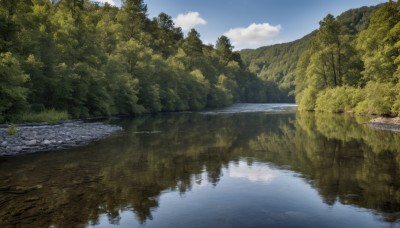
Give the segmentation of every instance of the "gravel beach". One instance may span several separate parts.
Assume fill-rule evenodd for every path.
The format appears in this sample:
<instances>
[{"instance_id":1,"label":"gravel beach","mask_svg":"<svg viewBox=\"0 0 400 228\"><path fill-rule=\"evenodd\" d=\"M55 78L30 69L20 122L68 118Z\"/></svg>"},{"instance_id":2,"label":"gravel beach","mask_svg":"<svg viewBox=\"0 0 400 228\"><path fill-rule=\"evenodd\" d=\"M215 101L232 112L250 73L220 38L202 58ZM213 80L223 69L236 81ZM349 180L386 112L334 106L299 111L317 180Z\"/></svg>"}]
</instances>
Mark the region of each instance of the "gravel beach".
<instances>
[{"instance_id":1,"label":"gravel beach","mask_svg":"<svg viewBox=\"0 0 400 228\"><path fill-rule=\"evenodd\" d=\"M391 118L387 117L380 117L373 119L366 123L370 126L377 129L383 130L387 130L396 132L400 132L400 117Z\"/></svg>"},{"instance_id":2,"label":"gravel beach","mask_svg":"<svg viewBox=\"0 0 400 228\"><path fill-rule=\"evenodd\" d=\"M31 125L17 125L17 134L13 136L8 135L6 127L0 128L0 156L11 156L42 151L57 150L86 145L93 141L101 139L115 132L123 130L120 126L110 125L98 122L94 123L85 123L81 121L70 121L64 123L52 125L47 124Z\"/></svg>"}]
</instances>

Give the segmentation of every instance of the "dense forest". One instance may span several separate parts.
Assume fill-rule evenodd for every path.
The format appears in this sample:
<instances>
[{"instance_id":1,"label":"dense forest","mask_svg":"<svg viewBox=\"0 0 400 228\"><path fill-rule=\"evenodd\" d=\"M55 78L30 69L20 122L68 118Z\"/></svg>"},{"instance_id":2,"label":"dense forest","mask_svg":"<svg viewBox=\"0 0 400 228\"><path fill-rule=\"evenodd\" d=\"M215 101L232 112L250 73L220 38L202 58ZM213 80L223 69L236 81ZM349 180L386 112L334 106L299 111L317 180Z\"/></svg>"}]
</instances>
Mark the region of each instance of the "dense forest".
<instances>
[{"instance_id":1,"label":"dense forest","mask_svg":"<svg viewBox=\"0 0 400 228\"><path fill-rule=\"evenodd\" d=\"M302 54L298 63L296 71L296 100L302 110L318 110L334 112L345 112L349 111L364 114L372 114L396 116L400 114L400 86L399 82L400 62L399 54L400 50L400 2L390 2L379 6L371 15L369 25L358 33L353 31L344 23L330 14L320 22L320 27L313 39L311 48Z\"/></svg>"},{"instance_id":2,"label":"dense forest","mask_svg":"<svg viewBox=\"0 0 400 228\"><path fill-rule=\"evenodd\" d=\"M301 55L312 47L313 40L317 32L316 30L300 39L287 43L278 44L259 48L254 50L250 49L241 50L240 53L244 62L251 72L255 73L262 79L276 83L279 87L281 97L286 97L286 100L294 102L295 98L295 90L296 84L295 80L297 64ZM358 9L352 9L345 12L338 16L337 20L348 28L350 32L354 35L367 28L371 15L377 7L373 6L374 7L362 7Z\"/></svg>"},{"instance_id":3,"label":"dense forest","mask_svg":"<svg viewBox=\"0 0 400 228\"><path fill-rule=\"evenodd\" d=\"M18 121L21 116L29 116L50 110L68 113L72 118L116 114L133 114L147 112L197 110L209 107L225 106L235 102L272 102L277 89L274 83L262 80L248 71L242 61L239 53L233 51L233 47L227 37L221 36L214 46L203 44L197 31L193 29L185 36L179 27L175 27L172 17L164 13L153 19L147 18L147 7L142 0L125 0L120 8L85 0L1 0L0 8L0 122Z\"/></svg>"},{"instance_id":4,"label":"dense forest","mask_svg":"<svg viewBox=\"0 0 400 228\"><path fill-rule=\"evenodd\" d=\"M301 54L309 48L311 44L312 33L300 39L292 42L263 47L256 49L246 49L239 51L245 64L251 72L255 73L261 79L272 82L279 85L279 95L282 99L280 100L294 102L295 78L296 65Z\"/></svg>"},{"instance_id":5,"label":"dense forest","mask_svg":"<svg viewBox=\"0 0 400 228\"><path fill-rule=\"evenodd\" d=\"M400 47L399 41L400 21L399 2L390 2L373 7L366 7L350 10L336 17L328 15L320 23L320 28L301 39L289 43L236 52L226 36L219 37L214 46L203 44L197 31L193 29L185 36L169 15L162 13L151 19L147 17L147 7L142 0L125 0L120 8L87 0L28 0L2 0L0 6L0 122L24 121L36 114L52 111L50 115L65 114L70 118L151 112L191 110L225 106L237 102L288 102L296 100L300 109L339 112L351 111L362 114L396 115L400 113L399 55Z\"/></svg>"},{"instance_id":6,"label":"dense forest","mask_svg":"<svg viewBox=\"0 0 400 228\"><path fill-rule=\"evenodd\" d=\"M350 10L336 17L328 15L321 21L319 29L299 40L289 43L260 48L255 50L245 50L241 51L245 64L249 67L250 71L257 74L260 78L277 83L281 92L294 97L300 109L334 112L354 112L360 114L372 114L396 116L400 114L400 85L399 81L400 63L400 3L396 1L391 1L380 5Z\"/></svg>"}]
</instances>

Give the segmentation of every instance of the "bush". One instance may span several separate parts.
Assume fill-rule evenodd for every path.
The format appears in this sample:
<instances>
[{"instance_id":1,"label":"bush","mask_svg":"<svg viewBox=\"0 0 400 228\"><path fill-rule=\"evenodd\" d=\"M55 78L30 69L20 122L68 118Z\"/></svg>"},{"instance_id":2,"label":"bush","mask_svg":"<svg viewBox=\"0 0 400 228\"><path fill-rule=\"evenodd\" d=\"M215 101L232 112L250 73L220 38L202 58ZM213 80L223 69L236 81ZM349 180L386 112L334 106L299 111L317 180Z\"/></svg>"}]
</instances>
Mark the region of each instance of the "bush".
<instances>
[{"instance_id":1,"label":"bush","mask_svg":"<svg viewBox=\"0 0 400 228\"><path fill-rule=\"evenodd\" d=\"M296 99L299 105L299 109L302 110L310 111L315 109L316 98L317 96L317 92L315 89L311 88L306 88L305 90L301 92L301 94L296 97Z\"/></svg>"},{"instance_id":2,"label":"bush","mask_svg":"<svg viewBox=\"0 0 400 228\"><path fill-rule=\"evenodd\" d=\"M345 111L354 111L358 104L364 100L365 100L365 92L364 90L360 88L346 87L346 97L347 97L345 101Z\"/></svg>"},{"instance_id":3,"label":"bush","mask_svg":"<svg viewBox=\"0 0 400 228\"><path fill-rule=\"evenodd\" d=\"M362 89L355 88L351 87L344 86L342 87L338 87L325 90L317 94L316 109L319 111L336 112L336 113L348 111L353 111L358 104L365 99L365 97Z\"/></svg>"},{"instance_id":4,"label":"bush","mask_svg":"<svg viewBox=\"0 0 400 228\"><path fill-rule=\"evenodd\" d=\"M318 93L316 101L316 107L315 109L319 111L336 112L344 112L345 110L345 103L346 97L345 88L343 87L339 87L335 88L329 89L324 90L319 93Z\"/></svg>"},{"instance_id":5,"label":"bush","mask_svg":"<svg viewBox=\"0 0 400 228\"><path fill-rule=\"evenodd\" d=\"M399 116L400 114L400 82L395 88L395 93L397 94L391 111L392 111L392 114L395 115Z\"/></svg>"},{"instance_id":6,"label":"bush","mask_svg":"<svg viewBox=\"0 0 400 228\"><path fill-rule=\"evenodd\" d=\"M62 120L66 120L69 119L69 114L65 111L58 111L54 109L49 109L51 110L45 110L41 112L34 113L30 113L30 112L22 114L17 117L18 122L41 122L56 123Z\"/></svg>"},{"instance_id":7,"label":"bush","mask_svg":"<svg viewBox=\"0 0 400 228\"><path fill-rule=\"evenodd\" d=\"M359 103L356 108L356 112L360 114L366 114L387 115L394 115L393 110L395 104L396 98L396 89L395 85L391 83L387 83L369 82L364 89L365 95L365 100Z\"/></svg>"},{"instance_id":8,"label":"bush","mask_svg":"<svg viewBox=\"0 0 400 228\"><path fill-rule=\"evenodd\" d=\"M13 136L17 134L17 129L15 125L16 124L10 124L10 125L7 130L8 135Z\"/></svg>"}]
</instances>

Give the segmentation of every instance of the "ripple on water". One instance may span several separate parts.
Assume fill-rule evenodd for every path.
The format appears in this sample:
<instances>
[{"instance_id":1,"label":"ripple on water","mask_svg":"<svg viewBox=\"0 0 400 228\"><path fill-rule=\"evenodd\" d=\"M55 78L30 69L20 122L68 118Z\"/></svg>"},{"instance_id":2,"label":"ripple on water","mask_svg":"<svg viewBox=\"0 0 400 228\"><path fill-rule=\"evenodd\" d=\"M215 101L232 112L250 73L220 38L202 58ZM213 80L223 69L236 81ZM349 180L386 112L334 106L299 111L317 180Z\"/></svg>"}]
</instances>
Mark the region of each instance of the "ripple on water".
<instances>
[{"instance_id":1,"label":"ripple on water","mask_svg":"<svg viewBox=\"0 0 400 228\"><path fill-rule=\"evenodd\" d=\"M208 111L204 111L200 113L207 115L226 114L246 113L259 112L273 113L282 112L288 112L296 110L297 106L296 104L290 104L292 103L284 104L276 104L272 103L264 104L239 103L238 103L226 108L216 109Z\"/></svg>"}]
</instances>

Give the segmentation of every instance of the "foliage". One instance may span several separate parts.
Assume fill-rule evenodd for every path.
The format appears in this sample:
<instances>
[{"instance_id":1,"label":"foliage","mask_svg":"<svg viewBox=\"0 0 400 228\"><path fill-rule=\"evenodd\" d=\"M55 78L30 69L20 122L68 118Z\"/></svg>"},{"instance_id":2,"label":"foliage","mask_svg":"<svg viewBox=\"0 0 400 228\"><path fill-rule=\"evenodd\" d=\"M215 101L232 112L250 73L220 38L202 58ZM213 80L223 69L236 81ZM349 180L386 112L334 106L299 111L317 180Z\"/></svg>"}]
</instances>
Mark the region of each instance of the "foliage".
<instances>
[{"instance_id":1,"label":"foliage","mask_svg":"<svg viewBox=\"0 0 400 228\"><path fill-rule=\"evenodd\" d=\"M369 9L365 8L358 9L353 12L363 12L363 19L355 17L351 24L343 20L348 20L350 11L336 18L330 15L324 18L314 36L311 48L304 52L297 63L296 76L296 99L301 109L334 112L352 111L361 114L389 115L394 116L399 114L400 106L399 97L399 73L400 66L399 55L400 19L399 2L390 2ZM369 17L371 23L365 23ZM363 23L361 26L356 23Z\"/></svg>"},{"instance_id":2,"label":"foliage","mask_svg":"<svg viewBox=\"0 0 400 228\"><path fill-rule=\"evenodd\" d=\"M361 101L359 87L364 88L369 80L365 73L365 56L360 49L359 37L369 28L370 18L373 24L377 13L382 21L386 20L385 24L393 24L397 21L389 18L396 14L394 4L388 8L387 4L350 10L336 17L328 15L321 21L319 29L300 39L292 42L264 47L253 50L244 50L240 52L246 64L251 72L256 73L259 78L273 82L278 86L280 95L296 97L296 101L301 109L315 109L315 103L319 92L328 89L345 86L342 90L356 92L355 96L347 96L357 101ZM364 34L365 38L377 36L368 42L376 42L386 40L395 40L399 26L391 30L377 24L369 29L371 34L381 31L379 36ZM341 111L354 108L355 104L338 104ZM319 96L322 105L323 98L334 100L329 96L335 91L331 91ZM389 48L392 63L395 58L395 50ZM380 66L394 66L388 62L383 62ZM385 60L374 53L370 54L377 59ZM326 111L333 111L337 108L331 107L327 108ZM377 77L385 78L381 72ZM387 34L386 38L381 36ZM379 11L386 11L380 14ZM339 102L339 98L335 100Z\"/></svg>"},{"instance_id":3,"label":"foliage","mask_svg":"<svg viewBox=\"0 0 400 228\"><path fill-rule=\"evenodd\" d=\"M309 34L301 39L288 43L272 45L273 46L262 47L255 50L247 49L240 51L241 56L251 72L255 73L261 79L273 82L278 86L280 95L282 101L294 101L293 92L295 85L295 75L296 65L302 53L307 50L310 46L311 39L314 34Z\"/></svg>"},{"instance_id":4,"label":"foliage","mask_svg":"<svg viewBox=\"0 0 400 228\"><path fill-rule=\"evenodd\" d=\"M365 99L364 91L361 89L345 86L341 86L343 87L338 87L324 90L318 93L317 97L315 110L322 111L333 112L337 113L354 110L358 103L359 103Z\"/></svg>"},{"instance_id":5,"label":"foliage","mask_svg":"<svg viewBox=\"0 0 400 228\"><path fill-rule=\"evenodd\" d=\"M7 133L9 136L13 136L17 134L17 129L15 125L16 124L10 124L7 130Z\"/></svg>"},{"instance_id":6,"label":"foliage","mask_svg":"<svg viewBox=\"0 0 400 228\"><path fill-rule=\"evenodd\" d=\"M390 83L380 83L371 81L367 85L364 90L365 96L365 100L359 103L355 109L357 113L363 114L392 115L392 108L396 100L396 90L399 91Z\"/></svg>"},{"instance_id":7,"label":"foliage","mask_svg":"<svg viewBox=\"0 0 400 228\"><path fill-rule=\"evenodd\" d=\"M20 64L16 57L15 58L11 52L7 52L5 53L0 53L0 123L5 116L7 118L10 114L19 112L23 109L26 100L27 90L23 85L29 78L21 69Z\"/></svg>"},{"instance_id":8,"label":"foliage","mask_svg":"<svg viewBox=\"0 0 400 228\"><path fill-rule=\"evenodd\" d=\"M239 53L233 51L233 47L227 37L222 36L218 39L216 47L203 44L197 31L192 29L185 38L180 28L175 26L171 17L164 13L152 19L147 18L147 7L143 0L125 0L120 8L87 0L73 1L62 0L54 1L43 0L23 1L5 1L0 4L0 98L0 122L12 119L19 115L28 121L27 116L38 111L49 110L65 110L73 118L115 114L133 114L146 112L175 111L225 106L234 102L266 102L279 101L275 94L276 86L266 83L247 70Z\"/></svg>"},{"instance_id":9,"label":"foliage","mask_svg":"<svg viewBox=\"0 0 400 228\"><path fill-rule=\"evenodd\" d=\"M67 120L69 117L68 113L65 111L58 111L54 109L50 109L52 110L46 110L39 112L34 112L24 113L20 115L16 118L18 122L23 122L21 123L28 122L41 122L56 123L63 120Z\"/></svg>"}]
</instances>

